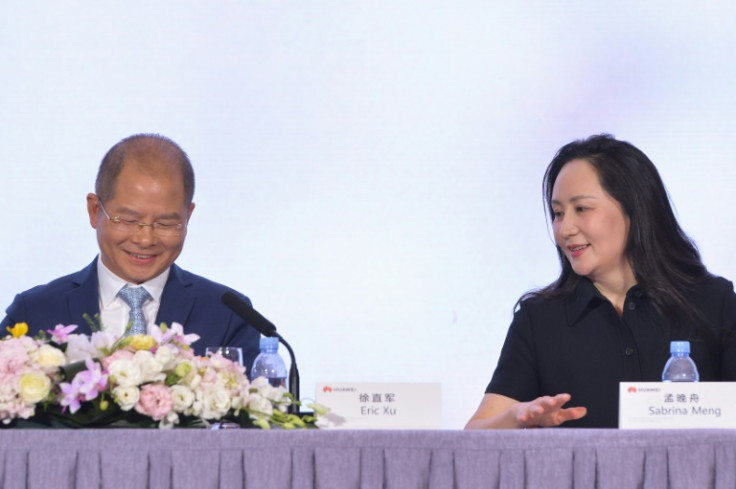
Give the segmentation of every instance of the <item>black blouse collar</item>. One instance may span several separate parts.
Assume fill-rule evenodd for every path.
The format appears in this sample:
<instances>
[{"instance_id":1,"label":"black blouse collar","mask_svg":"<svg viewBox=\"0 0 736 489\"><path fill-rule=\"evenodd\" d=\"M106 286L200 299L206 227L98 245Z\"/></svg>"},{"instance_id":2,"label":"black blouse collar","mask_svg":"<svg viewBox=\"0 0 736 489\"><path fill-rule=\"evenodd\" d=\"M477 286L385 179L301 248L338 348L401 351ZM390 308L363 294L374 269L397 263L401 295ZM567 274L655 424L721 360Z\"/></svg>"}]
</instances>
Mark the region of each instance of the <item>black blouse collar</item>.
<instances>
[{"instance_id":1,"label":"black blouse collar","mask_svg":"<svg viewBox=\"0 0 736 489\"><path fill-rule=\"evenodd\" d=\"M565 301L566 313L569 320L568 324L571 326L575 325L588 310L608 301L592 283L589 279L582 277L577 287L571 296ZM639 298L644 295L643 291L638 284L630 288L627 292L627 300L632 297Z\"/></svg>"}]
</instances>

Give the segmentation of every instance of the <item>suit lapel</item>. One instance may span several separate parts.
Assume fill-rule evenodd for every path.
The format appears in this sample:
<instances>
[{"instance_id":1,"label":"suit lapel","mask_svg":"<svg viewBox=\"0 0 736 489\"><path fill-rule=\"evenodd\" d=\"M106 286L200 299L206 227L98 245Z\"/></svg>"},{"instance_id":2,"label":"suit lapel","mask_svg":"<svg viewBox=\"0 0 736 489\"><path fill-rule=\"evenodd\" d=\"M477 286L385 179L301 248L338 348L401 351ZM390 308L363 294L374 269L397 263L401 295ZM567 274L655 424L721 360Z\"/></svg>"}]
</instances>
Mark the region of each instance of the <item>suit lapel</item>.
<instances>
[{"instance_id":1,"label":"suit lapel","mask_svg":"<svg viewBox=\"0 0 736 489\"><path fill-rule=\"evenodd\" d=\"M194 299L191 295L189 288L191 281L187 279L186 274L174 263L171 267L169 276L161 297L161 302L155 323L159 325L163 322L170 324L175 321L185 325L194 305Z\"/></svg>"},{"instance_id":2,"label":"suit lapel","mask_svg":"<svg viewBox=\"0 0 736 489\"><path fill-rule=\"evenodd\" d=\"M99 291L97 269L97 257L93 262L74 276L73 282L78 286L66 294L69 313L69 317L72 324L77 324L78 328L75 333L88 335L92 333L91 329L87 323L82 317L86 314L93 318L99 313Z\"/></svg>"}]
</instances>

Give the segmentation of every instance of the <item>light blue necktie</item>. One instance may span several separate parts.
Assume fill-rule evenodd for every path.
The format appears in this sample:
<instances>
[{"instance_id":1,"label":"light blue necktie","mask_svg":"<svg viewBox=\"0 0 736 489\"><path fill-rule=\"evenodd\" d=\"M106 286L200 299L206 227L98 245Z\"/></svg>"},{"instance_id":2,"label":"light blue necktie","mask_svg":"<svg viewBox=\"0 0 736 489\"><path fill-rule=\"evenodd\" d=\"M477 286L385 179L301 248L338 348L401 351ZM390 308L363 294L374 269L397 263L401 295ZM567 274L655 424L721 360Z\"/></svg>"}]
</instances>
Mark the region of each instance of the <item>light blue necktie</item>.
<instances>
[{"instance_id":1,"label":"light blue necktie","mask_svg":"<svg viewBox=\"0 0 736 489\"><path fill-rule=\"evenodd\" d=\"M148 292L142 287L130 287L127 285L119 291L117 295L130 306L130 312L129 319L132 324L132 326L126 335L147 334L147 325L142 308L144 303L152 298Z\"/></svg>"}]
</instances>

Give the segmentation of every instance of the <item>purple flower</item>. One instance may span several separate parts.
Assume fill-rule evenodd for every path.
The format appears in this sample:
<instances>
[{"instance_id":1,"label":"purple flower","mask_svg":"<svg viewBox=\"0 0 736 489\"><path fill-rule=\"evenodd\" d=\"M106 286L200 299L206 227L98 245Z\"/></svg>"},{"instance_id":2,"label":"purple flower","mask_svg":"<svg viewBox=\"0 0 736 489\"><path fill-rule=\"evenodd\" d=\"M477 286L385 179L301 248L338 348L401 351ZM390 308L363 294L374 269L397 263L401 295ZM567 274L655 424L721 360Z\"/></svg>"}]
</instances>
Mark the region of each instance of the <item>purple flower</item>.
<instances>
[{"instance_id":1,"label":"purple flower","mask_svg":"<svg viewBox=\"0 0 736 489\"><path fill-rule=\"evenodd\" d=\"M78 325L70 325L66 326L59 324L52 330L46 330L51 336L52 341L58 344L61 344L66 342L70 333L77 329Z\"/></svg>"},{"instance_id":2,"label":"purple flower","mask_svg":"<svg viewBox=\"0 0 736 489\"><path fill-rule=\"evenodd\" d=\"M151 329L151 335L158 346L168 345L177 355L182 348L187 349L193 342L198 340L199 336L195 334L184 334L183 327L181 324L174 322L172 325L164 330L160 327ZM155 352L155 349L150 350Z\"/></svg>"},{"instance_id":3,"label":"purple flower","mask_svg":"<svg viewBox=\"0 0 736 489\"><path fill-rule=\"evenodd\" d=\"M183 327L181 324L174 322L171 326L171 330L174 334L174 341L187 346L196 341L200 338L199 335L193 334L184 334Z\"/></svg>"},{"instance_id":4,"label":"purple flower","mask_svg":"<svg viewBox=\"0 0 736 489\"><path fill-rule=\"evenodd\" d=\"M75 386L72 384L64 382L60 384L60 388L63 395L60 401L60 405L62 406L62 412L65 412L68 407L70 411L73 414L80 409L81 403L78 392Z\"/></svg>"},{"instance_id":5,"label":"purple flower","mask_svg":"<svg viewBox=\"0 0 736 489\"><path fill-rule=\"evenodd\" d=\"M79 392L84 395L85 400L90 400L95 399L100 391L104 391L108 385L108 375L102 371L100 364L88 358L85 362L87 370L79 372L74 378L73 383L79 381Z\"/></svg>"},{"instance_id":6,"label":"purple flower","mask_svg":"<svg viewBox=\"0 0 736 489\"><path fill-rule=\"evenodd\" d=\"M108 386L108 376L106 372L103 372L100 365L91 359L86 359L85 364L88 369L77 373L71 383L61 383L60 386L63 396L60 402L64 409L69 408L72 414L79 410L82 402L93 400L98 396L100 391L106 390Z\"/></svg>"}]
</instances>

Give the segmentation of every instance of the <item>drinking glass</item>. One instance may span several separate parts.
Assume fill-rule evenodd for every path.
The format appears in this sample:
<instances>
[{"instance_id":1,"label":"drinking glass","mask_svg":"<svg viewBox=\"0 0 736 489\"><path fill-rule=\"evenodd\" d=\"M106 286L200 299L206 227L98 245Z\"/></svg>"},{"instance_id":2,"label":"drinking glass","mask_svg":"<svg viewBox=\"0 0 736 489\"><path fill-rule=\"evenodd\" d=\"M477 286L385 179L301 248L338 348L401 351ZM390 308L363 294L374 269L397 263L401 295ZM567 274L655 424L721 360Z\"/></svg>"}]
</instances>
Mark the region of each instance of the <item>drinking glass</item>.
<instances>
[{"instance_id":1,"label":"drinking glass","mask_svg":"<svg viewBox=\"0 0 736 489\"><path fill-rule=\"evenodd\" d=\"M222 346L207 346L206 349L206 356L211 356L216 353L242 366L243 364L243 357L242 348L238 347Z\"/></svg>"},{"instance_id":2,"label":"drinking glass","mask_svg":"<svg viewBox=\"0 0 736 489\"><path fill-rule=\"evenodd\" d=\"M222 346L210 346L206 348L206 356L209 357L215 354L219 354L223 357L228 359L236 363L241 366L243 365L243 359L242 348L238 347ZM216 422L211 424L210 429L214 430L227 429L236 429L241 427L236 423L224 421L222 422Z\"/></svg>"}]
</instances>

